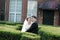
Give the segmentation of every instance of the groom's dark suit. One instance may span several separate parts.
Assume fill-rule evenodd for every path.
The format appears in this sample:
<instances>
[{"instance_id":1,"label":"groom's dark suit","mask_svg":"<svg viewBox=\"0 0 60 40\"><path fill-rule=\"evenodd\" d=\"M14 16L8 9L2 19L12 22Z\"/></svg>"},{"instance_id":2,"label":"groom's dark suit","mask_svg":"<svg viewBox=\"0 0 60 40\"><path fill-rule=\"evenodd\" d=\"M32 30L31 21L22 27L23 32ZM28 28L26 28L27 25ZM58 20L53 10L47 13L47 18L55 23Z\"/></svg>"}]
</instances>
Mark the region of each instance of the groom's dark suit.
<instances>
[{"instance_id":1,"label":"groom's dark suit","mask_svg":"<svg viewBox=\"0 0 60 40\"><path fill-rule=\"evenodd\" d=\"M28 32L29 32L33 33L38 34L38 26L37 22L34 22L31 26L27 31Z\"/></svg>"}]
</instances>

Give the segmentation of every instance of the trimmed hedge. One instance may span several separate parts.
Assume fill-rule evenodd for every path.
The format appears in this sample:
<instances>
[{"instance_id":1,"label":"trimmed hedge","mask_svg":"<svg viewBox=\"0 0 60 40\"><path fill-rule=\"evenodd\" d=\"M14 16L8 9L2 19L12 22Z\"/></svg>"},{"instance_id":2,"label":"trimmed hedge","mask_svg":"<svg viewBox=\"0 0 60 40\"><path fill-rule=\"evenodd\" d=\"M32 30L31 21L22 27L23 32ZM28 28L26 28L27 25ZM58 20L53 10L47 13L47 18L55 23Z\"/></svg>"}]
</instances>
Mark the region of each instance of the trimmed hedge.
<instances>
[{"instance_id":1,"label":"trimmed hedge","mask_svg":"<svg viewBox=\"0 0 60 40\"><path fill-rule=\"evenodd\" d=\"M21 24L13 25L1 24L0 23L0 27L5 27L13 29L20 30L22 29L22 25Z\"/></svg>"},{"instance_id":2,"label":"trimmed hedge","mask_svg":"<svg viewBox=\"0 0 60 40\"><path fill-rule=\"evenodd\" d=\"M49 27L45 26L47 27L40 27L39 32L40 37L41 35L41 40L60 40L60 27Z\"/></svg>"},{"instance_id":3,"label":"trimmed hedge","mask_svg":"<svg viewBox=\"0 0 60 40\"><path fill-rule=\"evenodd\" d=\"M0 21L0 24L6 24L6 21Z\"/></svg>"},{"instance_id":4,"label":"trimmed hedge","mask_svg":"<svg viewBox=\"0 0 60 40\"><path fill-rule=\"evenodd\" d=\"M11 25L15 25L19 24L22 25L24 23L18 23L10 22L4 21L0 21L0 24L4 24Z\"/></svg>"},{"instance_id":5,"label":"trimmed hedge","mask_svg":"<svg viewBox=\"0 0 60 40\"><path fill-rule=\"evenodd\" d=\"M4 40L2 39L7 40L20 40L21 36L21 32L20 31L9 28L0 27L0 37L1 39L0 40Z\"/></svg>"},{"instance_id":6,"label":"trimmed hedge","mask_svg":"<svg viewBox=\"0 0 60 40\"><path fill-rule=\"evenodd\" d=\"M16 23L4 21L0 21L0 27L5 27L12 28L17 30L21 30L22 28L23 23Z\"/></svg>"},{"instance_id":7,"label":"trimmed hedge","mask_svg":"<svg viewBox=\"0 0 60 40\"><path fill-rule=\"evenodd\" d=\"M0 40L27 40L25 39L32 40L40 40L40 36L37 35L32 33L28 33L26 32L24 33L14 29L4 27L0 27Z\"/></svg>"},{"instance_id":8,"label":"trimmed hedge","mask_svg":"<svg viewBox=\"0 0 60 40\"><path fill-rule=\"evenodd\" d=\"M13 23L4 21L0 21L0 27L5 27L12 28L17 30L21 30L22 28L22 24L24 23Z\"/></svg>"},{"instance_id":9,"label":"trimmed hedge","mask_svg":"<svg viewBox=\"0 0 60 40\"><path fill-rule=\"evenodd\" d=\"M22 30L22 25L18 25L16 29L17 30Z\"/></svg>"},{"instance_id":10,"label":"trimmed hedge","mask_svg":"<svg viewBox=\"0 0 60 40\"><path fill-rule=\"evenodd\" d=\"M21 38L21 40L40 40L40 36L36 35L38 34L29 33L25 32L26 33L21 33L23 34Z\"/></svg>"},{"instance_id":11,"label":"trimmed hedge","mask_svg":"<svg viewBox=\"0 0 60 40\"><path fill-rule=\"evenodd\" d=\"M51 26L51 25L49 26L49 25L40 25L38 29L39 31L38 32L40 36L37 35L32 33L24 32L23 34L22 32L19 31L21 30L22 27L22 24L19 24L19 23L0 22L0 40L60 40L60 27L53 27L53 26ZM5 24L3 25L3 24ZM1 24L2 23L2 24ZM17 24L17 25L16 25ZM43 27L42 27L43 26ZM41 36L41 37L40 36Z\"/></svg>"}]
</instances>

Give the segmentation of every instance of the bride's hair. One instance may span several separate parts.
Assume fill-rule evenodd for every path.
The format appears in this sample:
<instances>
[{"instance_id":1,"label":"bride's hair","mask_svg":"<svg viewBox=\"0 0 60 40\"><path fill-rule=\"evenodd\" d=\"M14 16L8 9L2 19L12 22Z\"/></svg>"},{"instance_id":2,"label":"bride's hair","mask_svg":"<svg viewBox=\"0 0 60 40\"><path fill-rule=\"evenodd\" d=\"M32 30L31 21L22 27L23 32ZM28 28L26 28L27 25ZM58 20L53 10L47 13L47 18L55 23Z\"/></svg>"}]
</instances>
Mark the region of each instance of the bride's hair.
<instances>
[{"instance_id":1,"label":"bride's hair","mask_svg":"<svg viewBox=\"0 0 60 40\"><path fill-rule=\"evenodd\" d=\"M25 19L28 21L28 18Z\"/></svg>"}]
</instances>

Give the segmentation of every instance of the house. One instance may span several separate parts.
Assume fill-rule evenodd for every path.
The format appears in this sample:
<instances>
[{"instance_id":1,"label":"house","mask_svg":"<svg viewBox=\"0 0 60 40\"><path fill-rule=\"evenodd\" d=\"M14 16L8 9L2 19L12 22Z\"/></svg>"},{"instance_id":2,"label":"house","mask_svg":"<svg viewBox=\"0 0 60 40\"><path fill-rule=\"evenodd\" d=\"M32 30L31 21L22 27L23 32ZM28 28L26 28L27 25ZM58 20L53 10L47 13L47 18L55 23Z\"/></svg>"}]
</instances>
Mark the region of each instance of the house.
<instances>
[{"instance_id":1,"label":"house","mask_svg":"<svg viewBox=\"0 0 60 40\"><path fill-rule=\"evenodd\" d=\"M23 22L26 17L31 17L29 16L35 15L37 17L38 23L43 24L52 25L56 25L54 26L60 25L60 15L59 8L60 10L59 5L60 0L59 2L59 0L0 0L0 20L3 21L1 20L5 21L14 22L20 23Z\"/></svg>"}]
</instances>

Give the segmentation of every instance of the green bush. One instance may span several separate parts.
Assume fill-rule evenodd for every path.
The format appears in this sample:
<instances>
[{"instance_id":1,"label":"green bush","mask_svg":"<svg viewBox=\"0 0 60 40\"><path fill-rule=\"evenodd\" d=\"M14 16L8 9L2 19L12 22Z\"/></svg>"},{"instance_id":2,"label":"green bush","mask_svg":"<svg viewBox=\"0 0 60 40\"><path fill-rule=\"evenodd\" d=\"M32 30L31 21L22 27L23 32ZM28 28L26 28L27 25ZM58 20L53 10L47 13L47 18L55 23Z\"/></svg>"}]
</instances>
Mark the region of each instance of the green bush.
<instances>
[{"instance_id":1,"label":"green bush","mask_svg":"<svg viewBox=\"0 0 60 40\"><path fill-rule=\"evenodd\" d=\"M16 25L16 23L10 22L6 22L7 25Z\"/></svg>"},{"instance_id":2,"label":"green bush","mask_svg":"<svg viewBox=\"0 0 60 40\"><path fill-rule=\"evenodd\" d=\"M0 21L0 24L6 24L6 21Z\"/></svg>"},{"instance_id":3,"label":"green bush","mask_svg":"<svg viewBox=\"0 0 60 40\"><path fill-rule=\"evenodd\" d=\"M6 22L7 25L22 25L24 23L18 23L10 22Z\"/></svg>"},{"instance_id":4,"label":"green bush","mask_svg":"<svg viewBox=\"0 0 60 40\"><path fill-rule=\"evenodd\" d=\"M0 40L28 40L26 39L31 40L40 40L40 36L39 36L35 34L24 32L26 33L22 32L21 32L17 30L5 27L0 27Z\"/></svg>"},{"instance_id":5,"label":"green bush","mask_svg":"<svg viewBox=\"0 0 60 40\"><path fill-rule=\"evenodd\" d=\"M18 30L22 30L22 25L17 25L19 26L15 29Z\"/></svg>"},{"instance_id":6,"label":"green bush","mask_svg":"<svg viewBox=\"0 0 60 40\"><path fill-rule=\"evenodd\" d=\"M21 38L21 40L40 40L40 36L39 36L36 34L25 32L26 33L21 33L23 34Z\"/></svg>"},{"instance_id":7,"label":"green bush","mask_svg":"<svg viewBox=\"0 0 60 40\"><path fill-rule=\"evenodd\" d=\"M0 24L4 24L11 25L15 25L19 24L22 25L24 23L18 23L10 22L4 21L0 21Z\"/></svg>"},{"instance_id":8,"label":"green bush","mask_svg":"<svg viewBox=\"0 0 60 40\"><path fill-rule=\"evenodd\" d=\"M0 24L0 27L4 27L14 29L16 29L20 26L13 25L15 26L11 25L8 25L4 24L6 25Z\"/></svg>"},{"instance_id":9,"label":"green bush","mask_svg":"<svg viewBox=\"0 0 60 40\"><path fill-rule=\"evenodd\" d=\"M39 35L41 35L41 40L60 40L60 27L49 27L45 26L47 27L40 27L39 31Z\"/></svg>"},{"instance_id":10,"label":"green bush","mask_svg":"<svg viewBox=\"0 0 60 40\"><path fill-rule=\"evenodd\" d=\"M22 28L22 24L18 23L13 23L1 21L0 27L4 27L11 28L19 30L23 29Z\"/></svg>"},{"instance_id":11,"label":"green bush","mask_svg":"<svg viewBox=\"0 0 60 40\"><path fill-rule=\"evenodd\" d=\"M9 28L1 27L0 28L0 37L1 39L0 40L20 40L21 38L21 32L17 30Z\"/></svg>"}]
</instances>

